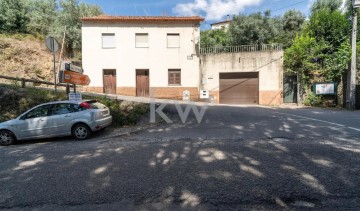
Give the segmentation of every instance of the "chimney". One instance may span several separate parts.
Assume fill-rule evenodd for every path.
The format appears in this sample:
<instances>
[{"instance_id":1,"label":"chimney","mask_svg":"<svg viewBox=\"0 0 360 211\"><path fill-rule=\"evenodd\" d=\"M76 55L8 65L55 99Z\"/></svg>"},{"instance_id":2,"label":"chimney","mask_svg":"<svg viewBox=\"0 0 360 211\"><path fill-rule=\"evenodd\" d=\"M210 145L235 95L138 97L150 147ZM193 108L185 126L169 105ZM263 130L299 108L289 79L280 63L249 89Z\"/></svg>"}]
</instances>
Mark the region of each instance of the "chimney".
<instances>
[{"instance_id":1,"label":"chimney","mask_svg":"<svg viewBox=\"0 0 360 211\"><path fill-rule=\"evenodd\" d=\"M227 19L225 20L230 21L230 15L228 13L227 18Z\"/></svg>"}]
</instances>

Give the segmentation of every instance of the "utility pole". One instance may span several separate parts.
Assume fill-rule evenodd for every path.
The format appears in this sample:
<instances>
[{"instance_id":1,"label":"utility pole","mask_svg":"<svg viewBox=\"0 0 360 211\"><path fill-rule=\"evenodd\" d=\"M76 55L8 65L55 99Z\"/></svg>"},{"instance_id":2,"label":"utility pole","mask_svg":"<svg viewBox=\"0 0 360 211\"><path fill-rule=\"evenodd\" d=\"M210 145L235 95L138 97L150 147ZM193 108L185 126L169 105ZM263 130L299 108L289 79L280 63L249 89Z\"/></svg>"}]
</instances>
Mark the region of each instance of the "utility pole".
<instances>
[{"instance_id":1,"label":"utility pole","mask_svg":"<svg viewBox=\"0 0 360 211\"><path fill-rule=\"evenodd\" d=\"M347 92L347 108L351 110L355 110L355 104L356 100L355 96L356 92L356 49L357 29L357 11L360 6L360 0L353 0L352 11L352 27L351 46L352 50L351 63L351 67L349 72L348 70L348 78L347 83L348 87Z\"/></svg>"}]
</instances>

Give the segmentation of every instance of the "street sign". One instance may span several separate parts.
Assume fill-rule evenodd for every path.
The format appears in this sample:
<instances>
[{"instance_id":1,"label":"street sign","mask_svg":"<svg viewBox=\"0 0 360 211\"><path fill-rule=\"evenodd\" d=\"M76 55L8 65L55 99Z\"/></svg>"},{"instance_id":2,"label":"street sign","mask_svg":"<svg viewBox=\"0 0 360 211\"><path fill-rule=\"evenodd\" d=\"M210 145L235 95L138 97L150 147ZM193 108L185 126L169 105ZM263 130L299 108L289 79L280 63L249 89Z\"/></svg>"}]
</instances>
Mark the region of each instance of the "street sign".
<instances>
[{"instance_id":1,"label":"street sign","mask_svg":"<svg viewBox=\"0 0 360 211\"><path fill-rule=\"evenodd\" d=\"M336 87L336 83L314 83L313 86L313 90L316 95L336 95L337 93Z\"/></svg>"},{"instance_id":2,"label":"street sign","mask_svg":"<svg viewBox=\"0 0 360 211\"><path fill-rule=\"evenodd\" d=\"M82 67L77 66L70 63L65 63L65 70L70 71L71 71L75 72L80 73L82 74L84 71L82 68Z\"/></svg>"},{"instance_id":3,"label":"street sign","mask_svg":"<svg viewBox=\"0 0 360 211\"><path fill-rule=\"evenodd\" d=\"M81 93L76 93L72 92L70 93L69 94L69 101L82 101L82 97Z\"/></svg>"},{"instance_id":4,"label":"street sign","mask_svg":"<svg viewBox=\"0 0 360 211\"><path fill-rule=\"evenodd\" d=\"M59 47L58 43L54 37L50 36L49 36L47 37L46 38L45 43L47 47L50 51L54 53L58 51Z\"/></svg>"},{"instance_id":5,"label":"street sign","mask_svg":"<svg viewBox=\"0 0 360 211\"><path fill-rule=\"evenodd\" d=\"M80 85L88 85L90 82L90 78L86 75L75 72L69 71L64 70L66 71L60 71L59 75L59 79L60 83L66 83Z\"/></svg>"}]
</instances>

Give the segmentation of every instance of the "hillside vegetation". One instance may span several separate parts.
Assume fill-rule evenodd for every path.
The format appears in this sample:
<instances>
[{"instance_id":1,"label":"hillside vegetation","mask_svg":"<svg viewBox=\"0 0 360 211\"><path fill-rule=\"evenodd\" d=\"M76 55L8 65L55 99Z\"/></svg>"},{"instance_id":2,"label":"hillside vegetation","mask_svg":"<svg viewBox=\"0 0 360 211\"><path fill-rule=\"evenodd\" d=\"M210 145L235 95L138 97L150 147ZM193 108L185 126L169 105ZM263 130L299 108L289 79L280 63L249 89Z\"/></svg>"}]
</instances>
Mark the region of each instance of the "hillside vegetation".
<instances>
[{"instance_id":1,"label":"hillside vegetation","mask_svg":"<svg viewBox=\"0 0 360 211\"><path fill-rule=\"evenodd\" d=\"M24 112L33 107L40 104L52 101L63 100L67 100L68 98L66 94L62 92L54 93L56 92L41 89L33 88L29 88L23 89L18 86L14 85L6 85L0 84L0 122L1 122L15 118ZM140 119L145 115L149 114L149 105L147 104L130 102L118 100L110 100L103 97L83 96L83 99L97 99L102 103L109 107L111 115L113 116L113 121L112 126L124 126L137 124Z\"/></svg>"},{"instance_id":2,"label":"hillside vegetation","mask_svg":"<svg viewBox=\"0 0 360 211\"><path fill-rule=\"evenodd\" d=\"M53 81L53 66L52 55L50 51L46 48L44 41L37 38L31 35L24 35L20 34L8 35L0 34L0 63L2 64L0 68L0 75L10 76L22 78L29 78L48 81ZM56 58L58 59L58 55Z\"/></svg>"}]
</instances>

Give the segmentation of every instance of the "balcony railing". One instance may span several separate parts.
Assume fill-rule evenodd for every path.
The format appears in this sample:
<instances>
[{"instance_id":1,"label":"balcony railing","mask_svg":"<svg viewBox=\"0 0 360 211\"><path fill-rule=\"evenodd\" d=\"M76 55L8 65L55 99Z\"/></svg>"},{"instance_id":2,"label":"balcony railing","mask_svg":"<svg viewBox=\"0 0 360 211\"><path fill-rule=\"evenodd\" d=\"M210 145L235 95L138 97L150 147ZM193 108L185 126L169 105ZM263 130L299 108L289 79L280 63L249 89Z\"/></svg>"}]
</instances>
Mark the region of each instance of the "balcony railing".
<instances>
[{"instance_id":1,"label":"balcony railing","mask_svg":"<svg viewBox=\"0 0 360 211\"><path fill-rule=\"evenodd\" d=\"M200 50L200 54L208 54L227 53L247 52L264 51L279 51L283 50L282 45L283 44L266 44L262 45L251 45L231 46L216 47L206 48L201 48Z\"/></svg>"}]
</instances>

